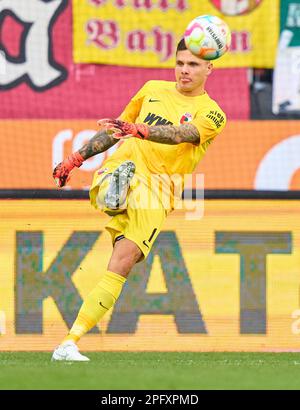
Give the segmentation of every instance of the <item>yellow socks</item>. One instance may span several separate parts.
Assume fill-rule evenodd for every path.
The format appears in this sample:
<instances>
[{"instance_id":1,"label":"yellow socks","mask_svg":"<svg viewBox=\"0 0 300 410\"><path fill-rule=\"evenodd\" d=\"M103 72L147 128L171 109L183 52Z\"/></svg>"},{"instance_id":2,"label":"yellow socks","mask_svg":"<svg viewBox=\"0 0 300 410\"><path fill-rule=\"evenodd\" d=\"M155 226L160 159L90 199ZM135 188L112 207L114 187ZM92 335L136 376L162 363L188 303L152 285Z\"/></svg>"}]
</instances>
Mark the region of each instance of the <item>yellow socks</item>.
<instances>
[{"instance_id":1,"label":"yellow socks","mask_svg":"<svg viewBox=\"0 0 300 410\"><path fill-rule=\"evenodd\" d=\"M118 274L109 271L108 270L95 288L90 292L80 309L77 317L69 333L63 341L64 342L71 340L76 343L82 336L95 326L108 310L114 305L120 294L123 286L126 281L126 278Z\"/></svg>"}]
</instances>

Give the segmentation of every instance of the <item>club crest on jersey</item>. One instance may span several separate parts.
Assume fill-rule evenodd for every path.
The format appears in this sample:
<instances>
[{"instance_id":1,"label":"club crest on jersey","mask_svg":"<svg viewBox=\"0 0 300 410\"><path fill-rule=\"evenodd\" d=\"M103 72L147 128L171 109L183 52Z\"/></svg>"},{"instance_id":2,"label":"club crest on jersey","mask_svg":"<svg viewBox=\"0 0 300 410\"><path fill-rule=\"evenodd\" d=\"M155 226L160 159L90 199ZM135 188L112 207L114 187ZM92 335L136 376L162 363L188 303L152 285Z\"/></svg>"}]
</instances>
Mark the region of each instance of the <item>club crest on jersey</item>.
<instances>
[{"instance_id":1,"label":"club crest on jersey","mask_svg":"<svg viewBox=\"0 0 300 410\"><path fill-rule=\"evenodd\" d=\"M192 119L192 114L188 113L184 113L186 114L183 114L180 120L180 124L184 124L191 121Z\"/></svg>"}]
</instances>

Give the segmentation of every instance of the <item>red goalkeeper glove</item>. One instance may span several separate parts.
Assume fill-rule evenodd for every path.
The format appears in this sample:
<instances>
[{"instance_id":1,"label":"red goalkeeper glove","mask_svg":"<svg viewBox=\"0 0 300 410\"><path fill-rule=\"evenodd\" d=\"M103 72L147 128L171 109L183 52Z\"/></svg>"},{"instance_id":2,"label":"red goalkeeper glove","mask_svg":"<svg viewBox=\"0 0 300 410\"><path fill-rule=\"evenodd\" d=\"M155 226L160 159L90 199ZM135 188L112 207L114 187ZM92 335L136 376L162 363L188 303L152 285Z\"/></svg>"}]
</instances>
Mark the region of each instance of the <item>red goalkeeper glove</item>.
<instances>
[{"instance_id":1,"label":"red goalkeeper glove","mask_svg":"<svg viewBox=\"0 0 300 410\"><path fill-rule=\"evenodd\" d=\"M84 159L78 151L69 156L56 166L53 172L53 177L58 187L63 187L70 178L70 173L74 167L79 167L83 164Z\"/></svg>"},{"instance_id":2,"label":"red goalkeeper glove","mask_svg":"<svg viewBox=\"0 0 300 410\"><path fill-rule=\"evenodd\" d=\"M147 139L149 136L149 127L145 124L139 124L129 123L121 120L109 119L102 119L98 121L98 125L102 128L107 129L105 130L110 130L114 138L118 139L122 139L132 137L132 136L138 138L143 139Z\"/></svg>"}]
</instances>

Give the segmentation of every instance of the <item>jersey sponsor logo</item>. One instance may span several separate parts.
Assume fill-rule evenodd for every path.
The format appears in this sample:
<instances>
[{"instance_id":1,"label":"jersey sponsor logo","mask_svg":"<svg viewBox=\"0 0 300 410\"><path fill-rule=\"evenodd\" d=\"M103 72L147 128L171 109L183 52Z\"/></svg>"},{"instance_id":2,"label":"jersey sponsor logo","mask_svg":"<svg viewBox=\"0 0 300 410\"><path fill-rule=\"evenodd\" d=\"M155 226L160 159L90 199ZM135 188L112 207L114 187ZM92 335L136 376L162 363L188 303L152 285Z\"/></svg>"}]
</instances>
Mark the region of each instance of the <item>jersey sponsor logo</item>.
<instances>
[{"instance_id":1,"label":"jersey sponsor logo","mask_svg":"<svg viewBox=\"0 0 300 410\"><path fill-rule=\"evenodd\" d=\"M225 119L223 115L220 112L212 110L205 116L208 118L212 120L215 124L217 128L220 128L223 124Z\"/></svg>"},{"instance_id":2,"label":"jersey sponsor logo","mask_svg":"<svg viewBox=\"0 0 300 410\"><path fill-rule=\"evenodd\" d=\"M192 114L190 113L186 113L184 114L183 114L180 120L180 124L184 124L188 122L192 121Z\"/></svg>"},{"instance_id":3,"label":"jersey sponsor logo","mask_svg":"<svg viewBox=\"0 0 300 410\"><path fill-rule=\"evenodd\" d=\"M153 113L148 113L143 122L150 125L171 125L174 124L170 121L160 116Z\"/></svg>"}]
</instances>

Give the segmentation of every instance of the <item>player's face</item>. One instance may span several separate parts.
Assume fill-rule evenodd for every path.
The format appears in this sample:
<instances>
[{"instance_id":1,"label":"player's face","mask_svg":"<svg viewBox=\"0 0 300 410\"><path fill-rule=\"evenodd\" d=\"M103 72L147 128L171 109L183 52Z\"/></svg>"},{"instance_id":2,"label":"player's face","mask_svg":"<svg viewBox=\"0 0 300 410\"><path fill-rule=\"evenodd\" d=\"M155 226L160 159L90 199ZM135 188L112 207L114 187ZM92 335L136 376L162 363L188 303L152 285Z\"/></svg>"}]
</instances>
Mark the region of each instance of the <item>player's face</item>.
<instances>
[{"instance_id":1,"label":"player's face","mask_svg":"<svg viewBox=\"0 0 300 410\"><path fill-rule=\"evenodd\" d=\"M212 63L208 61L203 60L198 57L194 55L188 50L177 51L176 61L175 74L177 85L177 90L181 93L185 95L192 96L201 95L204 91L204 87L207 77L212 71Z\"/></svg>"}]
</instances>

